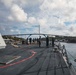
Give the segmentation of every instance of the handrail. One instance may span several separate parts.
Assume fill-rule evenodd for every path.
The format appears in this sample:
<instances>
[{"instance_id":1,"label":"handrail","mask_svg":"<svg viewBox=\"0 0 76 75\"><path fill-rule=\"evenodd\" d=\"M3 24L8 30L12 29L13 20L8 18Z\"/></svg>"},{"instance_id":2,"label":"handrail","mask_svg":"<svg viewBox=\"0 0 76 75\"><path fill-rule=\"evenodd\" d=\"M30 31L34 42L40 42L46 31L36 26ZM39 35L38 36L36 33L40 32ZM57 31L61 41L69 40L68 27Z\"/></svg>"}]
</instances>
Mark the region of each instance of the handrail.
<instances>
[{"instance_id":1,"label":"handrail","mask_svg":"<svg viewBox=\"0 0 76 75\"><path fill-rule=\"evenodd\" d=\"M70 52L66 50L65 45L61 46L60 42L57 46L58 48L61 52L64 57L66 57L66 62L68 65L69 70L70 70L75 73L72 75L76 75L76 70L74 66L70 60L69 61L68 54L74 59L74 62L76 60L73 55L72 56Z\"/></svg>"}]
</instances>

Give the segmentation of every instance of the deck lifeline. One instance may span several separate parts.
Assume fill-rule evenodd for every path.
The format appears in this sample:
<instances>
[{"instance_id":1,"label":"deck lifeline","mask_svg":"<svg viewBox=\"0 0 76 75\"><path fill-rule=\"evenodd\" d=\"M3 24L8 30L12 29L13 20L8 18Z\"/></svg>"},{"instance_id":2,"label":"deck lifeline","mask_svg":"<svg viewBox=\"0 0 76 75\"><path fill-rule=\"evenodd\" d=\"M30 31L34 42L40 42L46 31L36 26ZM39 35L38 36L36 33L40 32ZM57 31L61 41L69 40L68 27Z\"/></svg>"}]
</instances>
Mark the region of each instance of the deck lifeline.
<instances>
[{"instance_id":1,"label":"deck lifeline","mask_svg":"<svg viewBox=\"0 0 76 75\"><path fill-rule=\"evenodd\" d=\"M29 58L27 57L31 56L30 50L34 50L32 51L36 52L35 56L34 56L26 61L21 62L21 63L6 67L7 68L0 68L0 75L70 75L70 73L68 67L66 65L64 60L63 59L62 55L58 52L54 52L52 47L48 48L43 47L39 48L38 47L33 45L34 46L30 45L28 47L26 46L22 46L22 48L15 48L11 46L6 47L6 48L5 50L1 50L0 55L1 56L10 54L8 55L12 55L21 56L21 58L17 60L16 60L13 62L11 64L19 61L25 58ZM11 47L11 51L10 49Z\"/></svg>"}]
</instances>

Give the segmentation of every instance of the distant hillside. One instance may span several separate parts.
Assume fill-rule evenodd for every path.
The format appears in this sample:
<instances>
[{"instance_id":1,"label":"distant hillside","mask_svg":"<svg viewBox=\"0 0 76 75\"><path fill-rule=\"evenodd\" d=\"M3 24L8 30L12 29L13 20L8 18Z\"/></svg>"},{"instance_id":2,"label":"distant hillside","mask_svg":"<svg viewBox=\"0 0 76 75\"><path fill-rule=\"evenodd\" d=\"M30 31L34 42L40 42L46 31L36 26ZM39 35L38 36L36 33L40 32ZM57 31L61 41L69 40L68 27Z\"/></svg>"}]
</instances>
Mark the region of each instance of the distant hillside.
<instances>
[{"instance_id":1,"label":"distant hillside","mask_svg":"<svg viewBox=\"0 0 76 75\"><path fill-rule=\"evenodd\" d=\"M68 39L68 43L76 43L76 39Z\"/></svg>"},{"instance_id":2,"label":"distant hillside","mask_svg":"<svg viewBox=\"0 0 76 75\"><path fill-rule=\"evenodd\" d=\"M22 38L11 36L1 36L5 39L10 39L18 41L19 40L24 40L24 38Z\"/></svg>"}]
</instances>

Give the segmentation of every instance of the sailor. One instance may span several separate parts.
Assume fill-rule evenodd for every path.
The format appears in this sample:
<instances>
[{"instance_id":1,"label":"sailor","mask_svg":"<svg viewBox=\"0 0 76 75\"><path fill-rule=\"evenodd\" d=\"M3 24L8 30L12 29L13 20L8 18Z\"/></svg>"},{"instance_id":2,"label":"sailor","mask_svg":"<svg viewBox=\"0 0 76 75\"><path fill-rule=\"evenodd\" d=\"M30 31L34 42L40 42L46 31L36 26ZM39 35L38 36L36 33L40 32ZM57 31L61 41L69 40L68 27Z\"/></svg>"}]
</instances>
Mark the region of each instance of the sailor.
<instances>
[{"instance_id":1,"label":"sailor","mask_svg":"<svg viewBox=\"0 0 76 75\"><path fill-rule=\"evenodd\" d=\"M39 36L39 41L38 39L39 45L40 48L41 46L41 36Z\"/></svg>"},{"instance_id":2,"label":"sailor","mask_svg":"<svg viewBox=\"0 0 76 75\"><path fill-rule=\"evenodd\" d=\"M31 45L32 39L33 38L29 38L29 41Z\"/></svg>"},{"instance_id":3,"label":"sailor","mask_svg":"<svg viewBox=\"0 0 76 75\"><path fill-rule=\"evenodd\" d=\"M49 39L47 35L46 40L46 47L49 47Z\"/></svg>"},{"instance_id":4,"label":"sailor","mask_svg":"<svg viewBox=\"0 0 76 75\"><path fill-rule=\"evenodd\" d=\"M39 47L41 47L41 42L39 38Z\"/></svg>"},{"instance_id":5,"label":"sailor","mask_svg":"<svg viewBox=\"0 0 76 75\"><path fill-rule=\"evenodd\" d=\"M28 45L28 37L26 40L26 44Z\"/></svg>"},{"instance_id":6,"label":"sailor","mask_svg":"<svg viewBox=\"0 0 76 75\"><path fill-rule=\"evenodd\" d=\"M69 68L71 68L72 64L73 63L69 63Z\"/></svg>"},{"instance_id":7,"label":"sailor","mask_svg":"<svg viewBox=\"0 0 76 75\"><path fill-rule=\"evenodd\" d=\"M35 40L33 37L33 42L34 44Z\"/></svg>"},{"instance_id":8,"label":"sailor","mask_svg":"<svg viewBox=\"0 0 76 75\"><path fill-rule=\"evenodd\" d=\"M52 47L54 47L54 38L52 38Z\"/></svg>"}]
</instances>

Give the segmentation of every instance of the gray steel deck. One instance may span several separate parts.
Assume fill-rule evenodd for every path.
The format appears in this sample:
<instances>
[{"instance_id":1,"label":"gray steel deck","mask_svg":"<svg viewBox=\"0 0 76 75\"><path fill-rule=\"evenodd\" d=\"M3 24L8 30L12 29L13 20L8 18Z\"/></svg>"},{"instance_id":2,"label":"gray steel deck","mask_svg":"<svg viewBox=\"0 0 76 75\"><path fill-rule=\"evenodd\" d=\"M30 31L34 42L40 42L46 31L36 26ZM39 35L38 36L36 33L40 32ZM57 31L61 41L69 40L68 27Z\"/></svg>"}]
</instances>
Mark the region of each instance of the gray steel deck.
<instances>
[{"instance_id":1,"label":"gray steel deck","mask_svg":"<svg viewBox=\"0 0 76 75\"><path fill-rule=\"evenodd\" d=\"M22 57L14 61L7 65L4 65L0 64L0 75L70 75L69 69L67 67L63 59L61 54L58 52L54 52L52 48L52 47L47 48L43 47L39 48L35 45L36 46L32 45L26 46L22 46L19 48L15 48L9 45L9 46L6 47L6 49L0 50L0 57L7 55L11 55L15 56L14 55L20 56ZM32 51L36 52L34 55L33 57L32 55L34 54L30 52ZM23 59L27 59L27 60L25 60ZM32 57L30 57L31 55ZM30 58L28 59L26 58ZM25 61L22 61L23 60ZM14 65L11 65L12 64Z\"/></svg>"}]
</instances>

